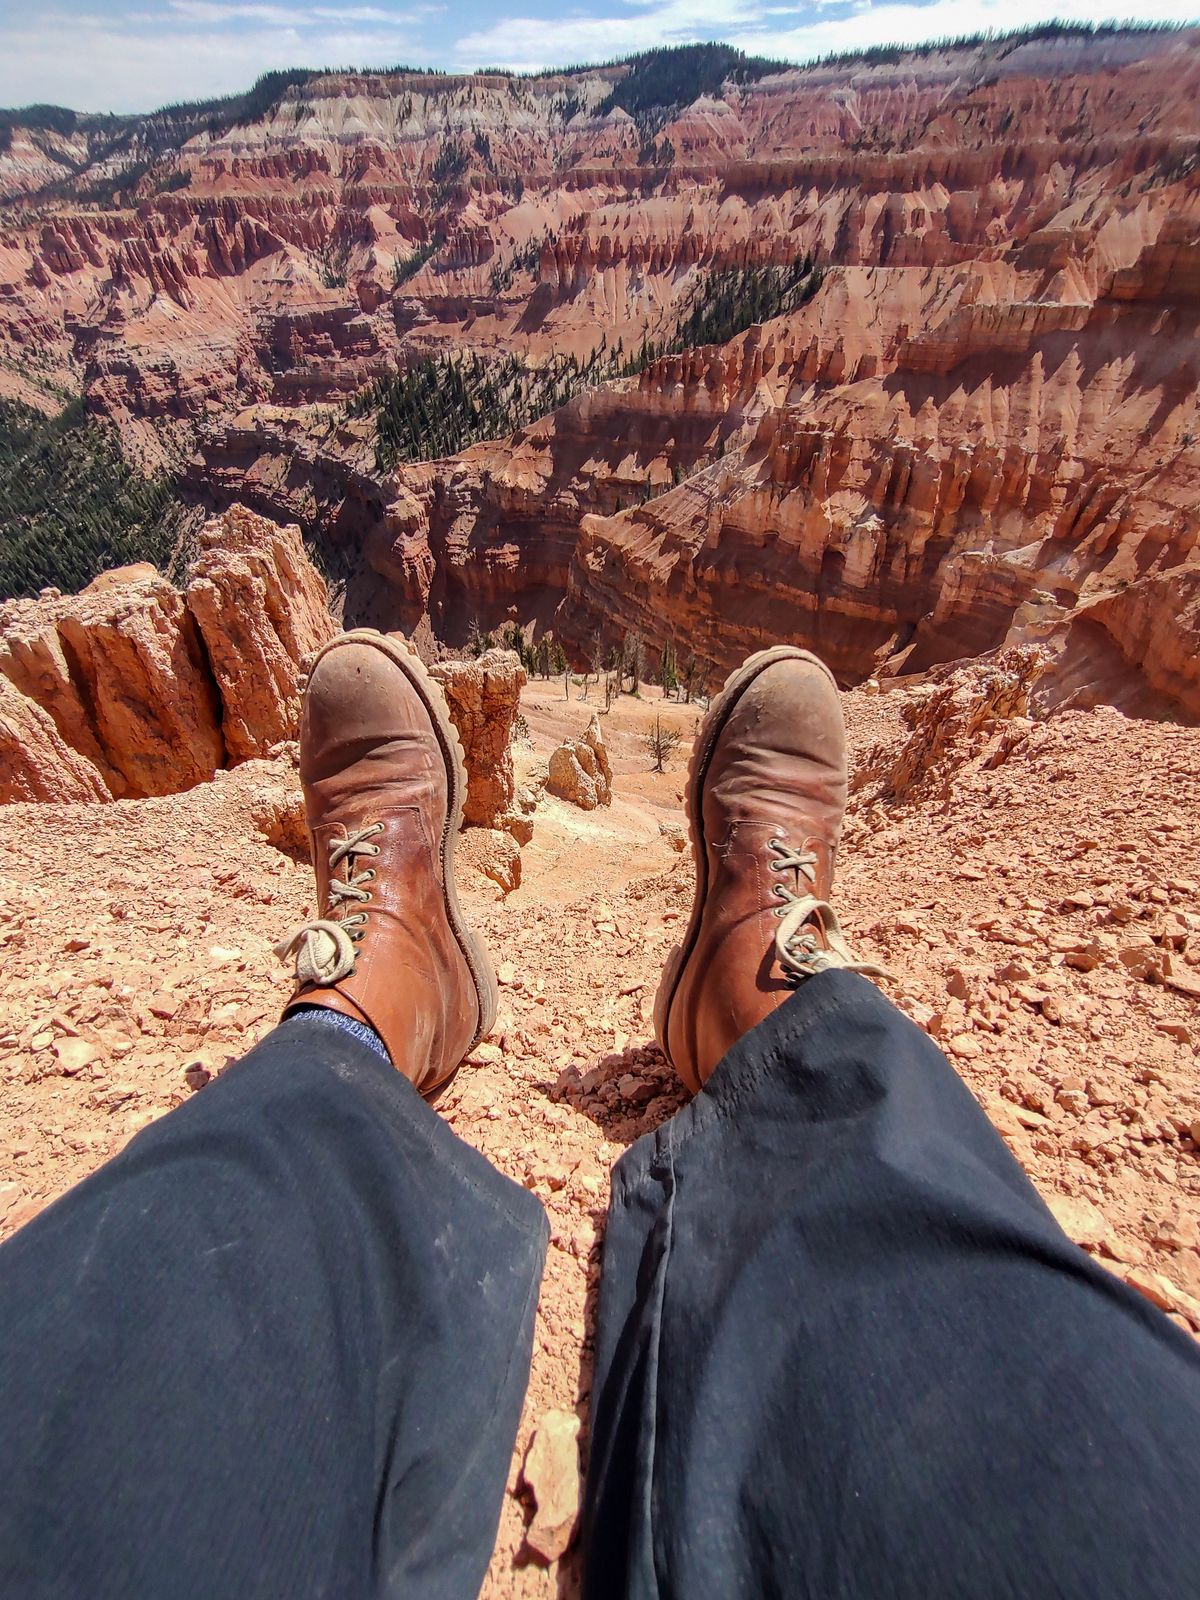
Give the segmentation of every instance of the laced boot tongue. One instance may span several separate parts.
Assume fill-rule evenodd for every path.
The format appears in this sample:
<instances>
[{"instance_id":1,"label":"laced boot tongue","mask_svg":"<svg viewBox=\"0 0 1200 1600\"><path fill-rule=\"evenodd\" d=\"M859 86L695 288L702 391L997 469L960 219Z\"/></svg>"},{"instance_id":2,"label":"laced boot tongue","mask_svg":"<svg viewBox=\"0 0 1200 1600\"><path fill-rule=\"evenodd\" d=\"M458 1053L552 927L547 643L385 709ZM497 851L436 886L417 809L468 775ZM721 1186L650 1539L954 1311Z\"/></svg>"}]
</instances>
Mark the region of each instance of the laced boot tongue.
<instances>
[{"instance_id":1,"label":"laced boot tongue","mask_svg":"<svg viewBox=\"0 0 1200 1600\"><path fill-rule=\"evenodd\" d=\"M325 896L330 916L312 919L294 928L275 947L275 955L284 962L294 958L296 975L299 985L332 986L354 973L358 948L370 916L364 908L339 915L349 906L365 906L372 898L371 891L363 887L375 878L374 868L355 873L356 857L380 855L380 845L368 842L384 830L383 822L375 822L329 842L329 880ZM335 875L344 860L348 864L343 879Z\"/></svg>"},{"instance_id":2,"label":"laced boot tongue","mask_svg":"<svg viewBox=\"0 0 1200 1600\"><path fill-rule=\"evenodd\" d=\"M894 975L879 965L858 959L850 949L833 906L810 892L801 892L814 886L818 859L816 852L792 849L781 837L768 841L775 858L770 865L773 872L793 871L795 889L782 882L773 885L772 895L782 902L773 913L781 922L775 938L775 956L787 980L794 984L828 969L852 970L865 976L892 979Z\"/></svg>"}]
</instances>

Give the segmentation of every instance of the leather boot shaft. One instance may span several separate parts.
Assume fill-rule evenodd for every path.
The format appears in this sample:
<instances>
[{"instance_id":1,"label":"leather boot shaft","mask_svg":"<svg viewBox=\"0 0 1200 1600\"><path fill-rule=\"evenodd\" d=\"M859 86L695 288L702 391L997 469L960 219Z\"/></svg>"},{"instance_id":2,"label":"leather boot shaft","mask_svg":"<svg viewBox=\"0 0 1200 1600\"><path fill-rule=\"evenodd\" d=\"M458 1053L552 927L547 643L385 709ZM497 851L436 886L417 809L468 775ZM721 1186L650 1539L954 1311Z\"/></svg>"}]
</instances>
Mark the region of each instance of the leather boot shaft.
<instances>
[{"instance_id":1,"label":"leather boot shaft","mask_svg":"<svg viewBox=\"0 0 1200 1600\"><path fill-rule=\"evenodd\" d=\"M453 854L466 790L461 753L440 689L402 641L361 630L331 642L315 658L303 700L300 772L317 881L317 915L284 942L296 961L298 982L288 1008L317 1004L367 1022L380 1035L394 1063L426 1094L444 1085L495 1018L495 990L489 962L462 918L453 877Z\"/></svg>"},{"instance_id":2,"label":"leather boot shaft","mask_svg":"<svg viewBox=\"0 0 1200 1600\"><path fill-rule=\"evenodd\" d=\"M688 783L687 805L697 879L696 897L685 939L668 966L655 1010L659 1042L685 1084L696 1092L731 1045L790 995L797 975L779 938L784 921L798 904L829 900L847 793L846 741L840 699L833 677L818 659L793 647L778 647L753 657L733 674L709 710L699 732ZM807 936L821 938L820 917Z\"/></svg>"}]
</instances>

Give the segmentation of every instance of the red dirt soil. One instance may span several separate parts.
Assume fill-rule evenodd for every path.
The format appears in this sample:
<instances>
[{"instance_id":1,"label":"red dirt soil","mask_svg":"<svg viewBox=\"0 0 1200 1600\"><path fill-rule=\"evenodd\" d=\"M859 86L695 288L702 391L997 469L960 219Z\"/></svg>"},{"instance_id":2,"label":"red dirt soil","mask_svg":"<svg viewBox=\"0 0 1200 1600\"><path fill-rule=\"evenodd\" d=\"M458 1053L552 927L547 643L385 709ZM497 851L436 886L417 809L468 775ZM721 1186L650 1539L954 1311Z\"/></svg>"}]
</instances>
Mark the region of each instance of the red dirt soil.
<instances>
[{"instance_id":1,"label":"red dirt soil","mask_svg":"<svg viewBox=\"0 0 1200 1600\"><path fill-rule=\"evenodd\" d=\"M1045 724L1011 718L949 743L905 802L879 798L880 778L910 736L901 712L928 694L920 690L844 697L857 778L835 897L853 943L898 973L892 995L936 1036L1073 1237L1195 1332L1200 1331L1200 889L1194 823L1200 798L1200 732L1101 710L1072 712ZM263 839L264 797L295 781L285 763L249 763L185 794L99 806L10 806L0 810L0 936L6 982L0 1004L0 1217L8 1234L239 1055L271 1028L289 982L270 954L273 939L312 907L312 874ZM545 1567L524 1545L529 1508L516 1491L533 1428L550 1408L577 1409L586 1426L599 1260L610 1165L625 1146L675 1111L685 1097L651 1040L650 1011L658 974L690 906L690 856L677 850L687 740L661 775L652 773L641 737L656 714L690 734L699 713L646 689L602 717L615 771L613 807L586 814L551 798L540 802L519 888L507 898L473 872L464 897L500 968L502 1003L497 1028L438 1108L460 1134L546 1203L552 1227L529 1391L485 1594L491 1600L574 1595L576 1554ZM564 733L580 733L595 703L538 680L522 696L531 739L517 746L519 777L533 776Z\"/></svg>"}]
</instances>

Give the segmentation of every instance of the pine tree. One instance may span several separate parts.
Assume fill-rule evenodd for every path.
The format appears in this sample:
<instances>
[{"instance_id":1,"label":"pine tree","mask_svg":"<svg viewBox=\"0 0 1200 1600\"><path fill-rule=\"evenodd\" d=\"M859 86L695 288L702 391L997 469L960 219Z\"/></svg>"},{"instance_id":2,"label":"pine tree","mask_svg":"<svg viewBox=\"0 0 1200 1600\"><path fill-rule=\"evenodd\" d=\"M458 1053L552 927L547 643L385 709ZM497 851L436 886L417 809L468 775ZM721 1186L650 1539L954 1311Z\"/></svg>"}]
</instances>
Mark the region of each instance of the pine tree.
<instances>
[{"instance_id":1,"label":"pine tree","mask_svg":"<svg viewBox=\"0 0 1200 1600\"><path fill-rule=\"evenodd\" d=\"M645 660L646 656L644 639L640 633L636 633L628 640L626 659L626 670L632 680L631 695L640 696L640 684L645 675Z\"/></svg>"},{"instance_id":2,"label":"pine tree","mask_svg":"<svg viewBox=\"0 0 1200 1600\"><path fill-rule=\"evenodd\" d=\"M664 695L671 694L677 689L679 681L678 677L676 653L674 645L670 643L665 643L662 650L660 664L660 680Z\"/></svg>"}]
</instances>

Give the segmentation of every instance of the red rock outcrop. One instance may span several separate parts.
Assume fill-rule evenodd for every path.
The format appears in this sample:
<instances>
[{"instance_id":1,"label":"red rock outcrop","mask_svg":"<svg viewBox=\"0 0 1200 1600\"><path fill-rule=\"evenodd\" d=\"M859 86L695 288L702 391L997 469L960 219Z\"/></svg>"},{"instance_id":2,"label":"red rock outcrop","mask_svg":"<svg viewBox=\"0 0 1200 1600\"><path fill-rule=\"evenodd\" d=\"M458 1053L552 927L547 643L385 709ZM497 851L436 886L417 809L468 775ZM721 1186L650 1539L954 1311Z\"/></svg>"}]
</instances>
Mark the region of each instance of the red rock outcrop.
<instances>
[{"instance_id":1,"label":"red rock outcrop","mask_svg":"<svg viewBox=\"0 0 1200 1600\"><path fill-rule=\"evenodd\" d=\"M520 692L527 676L515 652L491 648L475 660L438 662L431 667L431 674L441 686L463 748L469 788L464 809L464 826L488 829L505 829L514 807L514 781L512 743L516 717L520 708Z\"/></svg>"},{"instance_id":2,"label":"red rock outcrop","mask_svg":"<svg viewBox=\"0 0 1200 1600\"><path fill-rule=\"evenodd\" d=\"M12 601L0 606L0 675L51 719L60 740L100 776L103 793L124 793L124 781L103 754L57 627L62 598L59 591L47 589L36 601ZM149 580L156 575L152 566L123 569L131 577L138 575Z\"/></svg>"},{"instance_id":3,"label":"red rock outcrop","mask_svg":"<svg viewBox=\"0 0 1200 1600\"><path fill-rule=\"evenodd\" d=\"M1113 640L1133 673L1140 674L1149 686L1192 721L1200 722L1200 566L1193 565L1125 586L1084 608L1082 616L1100 625Z\"/></svg>"},{"instance_id":4,"label":"red rock outcrop","mask_svg":"<svg viewBox=\"0 0 1200 1600\"><path fill-rule=\"evenodd\" d=\"M29 728L28 746L48 765L41 798L61 798L65 787L78 799L172 794L208 779L222 766L261 754L296 734L300 657L337 631L328 613L324 582L308 560L297 528L280 529L239 507L206 526L186 596L148 565L106 571L76 597L46 589L38 599L9 601L0 607L0 669L9 726ZM34 798L30 777L20 783L21 797Z\"/></svg>"},{"instance_id":5,"label":"red rock outcrop","mask_svg":"<svg viewBox=\"0 0 1200 1600\"><path fill-rule=\"evenodd\" d=\"M0 677L0 804L21 801L54 802L99 801L109 799L109 791L96 767L62 738L49 714L37 703L18 692L7 678Z\"/></svg>"},{"instance_id":6,"label":"red rock outcrop","mask_svg":"<svg viewBox=\"0 0 1200 1600\"><path fill-rule=\"evenodd\" d=\"M612 770L597 714L593 714L587 728L579 738L567 741L552 752L549 760L546 787L549 792L585 810L612 805Z\"/></svg>"},{"instance_id":7,"label":"red rock outcrop","mask_svg":"<svg viewBox=\"0 0 1200 1600\"><path fill-rule=\"evenodd\" d=\"M209 777L224 759L219 703L195 626L177 589L157 575L109 582L102 578L60 608L55 623L79 689L81 702L108 763L124 779L124 793L131 797L177 792Z\"/></svg>"},{"instance_id":8,"label":"red rock outcrop","mask_svg":"<svg viewBox=\"0 0 1200 1600\"><path fill-rule=\"evenodd\" d=\"M111 793L131 797L177 792L209 776L224 759L218 700L199 637L181 594L152 568L134 567L103 574L77 596L67 598L49 590L37 601L12 601L0 608L0 657L5 677L47 713L61 738L98 769Z\"/></svg>"},{"instance_id":9,"label":"red rock outcrop","mask_svg":"<svg viewBox=\"0 0 1200 1600\"><path fill-rule=\"evenodd\" d=\"M297 526L280 527L238 505L207 524L199 534L200 555L191 569L186 590L186 607L198 626L221 700L221 728L228 760L235 762L266 754L273 745L296 737L300 709L299 662L338 631L329 611L329 599L325 583L308 558Z\"/></svg>"},{"instance_id":10,"label":"red rock outcrop","mask_svg":"<svg viewBox=\"0 0 1200 1600\"><path fill-rule=\"evenodd\" d=\"M48 590L38 599L0 605L0 754L9 753L0 782L0 800L85 800L170 794L210 779L223 768L274 753L297 736L303 660L336 633L324 581L308 559L297 527L282 528L239 506L210 521L199 534L200 551L183 595L149 565L105 572L76 597ZM512 743L525 672L515 652L491 648L476 660L445 660L432 666L463 746L468 782L464 826L502 831L509 842L528 843L533 824L515 796ZM302 844L297 796L292 790L265 801L259 827L280 847L299 854ZM493 849L506 889L519 881L520 865L506 845Z\"/></svg>"},{"instance_id":11,"label":"red rock outcrop","mask_svg":"<svg viewBox=\"0 0 1200 1600\"><path fill-rule=\"evenodd\" d=\"M912 691L902 710L903 722L912 732L899 750L867 752L854 776L856 793L875 779L876 797L901 805L948 798L957 769L977 755L981 746L1007 724L1029 717L1031 692L1050 664L1046 655L1037 648L1024 647L1003 651L985 662L969 663L952 672L943 683L929 682ZM992 762L998 766L1008 753L1002 741L992 752Z\"/></svg>"},{"instance_id":12,"label":"red rock outcrop","mask_svg":"<svg viewBox=\"0 0 1200 1600\"><path fill-rule=\"evenodd\" d=\"M14 369L47 358L84 372L91 407L112 416L145 453L266 399L292 406L343 396L410 356L449 347L542 354L668 337L707 267L789 261L810 249L825 263L901 269L971 265L982 289L972 335L982 348L1018 348L1031 327L1070 326L1078 279L1112 271L1116 288L1155 283L1174 298L1191 273L1188 164L1196 133L1197 62L1193 35L1139 34L1059 41L1053 47L1003 40L884 62L829 63L733 84L678 110L661 131L670 160L642 160L642 133L625 111L601 112L625 65L539 79L332 74L309 80L256 119L213 135L182 113L151 131L162 163L132 178L107 207L63 197L113 173L100 129L82 119L70 140L18 127L0 165L0 199L12 200L14 223L0 240L0 344ZM1004 260L1040 273L1039 291L1015 311L987 289L988 268ZM462 142L462 173L439 183L436 158L451 140ZM440 238L433 261L413 273L414 248ZM58 193L36 193L38 174L66 179ZM1128 258L1134 238L1148 246L1140 268Z\"/></svg>"}]
</instances>

